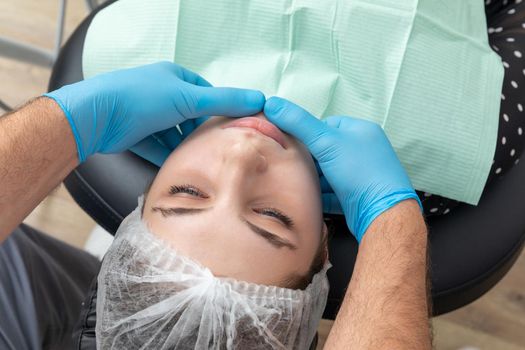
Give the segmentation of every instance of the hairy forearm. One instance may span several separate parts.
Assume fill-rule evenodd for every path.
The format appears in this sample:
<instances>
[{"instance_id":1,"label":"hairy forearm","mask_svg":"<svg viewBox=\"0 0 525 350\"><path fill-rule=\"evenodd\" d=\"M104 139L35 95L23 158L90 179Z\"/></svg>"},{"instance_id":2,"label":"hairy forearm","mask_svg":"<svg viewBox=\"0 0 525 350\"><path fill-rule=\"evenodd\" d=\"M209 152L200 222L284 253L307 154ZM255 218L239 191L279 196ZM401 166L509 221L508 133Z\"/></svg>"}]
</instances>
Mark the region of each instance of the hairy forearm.
<instances>
[{"instance_id":1,"label":"hairy forearm","mask_svg":"<svg viewBox=\"0 0 525 350\"><path fill-rule=\"evenodd\" d=\"M4 240L17 225L44 199L46 195L56 187L78 163L74 138L68 123L57 104L50 99L41 97L27 104L18 110L0 118L0 243Z\"/></svg>"},{"instance_id":2,"label":"hairy forearm","mask_svg":"<svg viewBox=\"0 0 525 350\"><path fill-rule=\"evenodd\" d=\"M430 349L432 344L429 323L429 308L427 280L427 228L416 200L405 200L381 214L372 222L362 240L352 278L343 303L325 346L326 349Z\"/></svg>"}]
</instances>

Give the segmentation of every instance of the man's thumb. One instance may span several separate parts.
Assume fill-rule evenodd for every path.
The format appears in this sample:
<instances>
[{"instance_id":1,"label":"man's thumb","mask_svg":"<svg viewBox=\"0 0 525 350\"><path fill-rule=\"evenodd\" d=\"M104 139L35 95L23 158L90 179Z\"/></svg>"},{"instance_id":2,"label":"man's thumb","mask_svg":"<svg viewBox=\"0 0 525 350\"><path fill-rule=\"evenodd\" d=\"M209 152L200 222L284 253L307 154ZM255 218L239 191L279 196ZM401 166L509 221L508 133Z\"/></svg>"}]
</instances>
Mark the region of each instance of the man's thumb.
<instances>
[{"instance_id":1,"label":"man's thumb","mask_svg":"<svg viewBox=\"0 0 525 350\"><path fill-rule=\"evenodd\" d=\"M192 91L195 97L194 101L195 105L193 109L196 115L190 117L195 118L205 116L217 116L240 117L255 114L262 111L265 101L265 97L262 92L254 90L220 87L222 88L212 87L193 86Z\"/></svg>"},{"instance_id":2,"label":"man's thumb","mask_svg":"<svg viewBox=\"0 0 525 350\"><path fill-rule=\"evenodd\" d=\"M316 118L304 109L289 101L278 97L272 97L265 102L264 113L268 119L282 130L294 136L307 146L312 155L317 158L315 153L317 153L315 143L321 137L326 134L327 128L326 124L322 121Z\"/></svg>"}]
</instances>

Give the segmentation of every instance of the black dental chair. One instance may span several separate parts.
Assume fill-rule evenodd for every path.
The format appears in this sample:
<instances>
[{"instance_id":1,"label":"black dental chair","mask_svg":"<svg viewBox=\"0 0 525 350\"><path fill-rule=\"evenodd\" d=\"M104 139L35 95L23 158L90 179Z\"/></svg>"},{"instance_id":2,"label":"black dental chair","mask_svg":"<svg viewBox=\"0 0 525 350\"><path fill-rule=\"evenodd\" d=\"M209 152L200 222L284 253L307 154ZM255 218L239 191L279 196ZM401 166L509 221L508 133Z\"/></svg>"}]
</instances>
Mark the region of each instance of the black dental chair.
<instances>
[{"instance_id":1,"label":"black dental chair","mask_svg":"<svg viewBox=\"0 0 525 350\"><path fill-rule=\"evenodd\" d=\"M486 189L478 206L462 204L447 215L428 218L430 234L433 312L437 315L459 308L477 299L491 288L505 275L521 252L525 239L525 161L521 161ZM73 171L65 181L65 185L80 206L99 224L111 233L116 231L120 223L136 206L138 197L158 171L157 167L129 152L114 155L96 155ZM331 288L324 318L334 319L341 303L352 272L357 253L357 243L348 231L343 216L331 216L335 232L330 242L330 256L333 268L328 272ZM53 90L67 84L82 80L82 54L85 35L91 20L100 9L86 18L64 46L53 69L49 90Z\"/></svg>"}]
</instances>

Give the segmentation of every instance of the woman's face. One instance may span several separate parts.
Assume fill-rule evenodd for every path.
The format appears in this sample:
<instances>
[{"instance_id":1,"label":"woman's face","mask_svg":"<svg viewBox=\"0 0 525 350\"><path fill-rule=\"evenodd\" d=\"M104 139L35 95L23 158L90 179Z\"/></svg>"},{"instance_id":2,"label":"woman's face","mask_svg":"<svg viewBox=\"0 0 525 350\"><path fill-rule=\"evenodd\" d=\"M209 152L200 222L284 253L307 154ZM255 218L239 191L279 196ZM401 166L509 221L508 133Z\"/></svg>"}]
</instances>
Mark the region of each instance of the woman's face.
<instances>
[{"instance_id":1,"label":"woman's face","mask_svg":"<svg viewBox=\"0 0 525 350\"><path fill-rule=\"evenodd\" d=\"M226 127L235 119L212 117L191 134L170 156L158 173L147 196L143 216L151 231L170 243L174 249L208 267L215 276L231 278L261 284L283 286L293 277L307 275L326 228L323 221L318 178L314 163L306 148L291 136L280 133L272 137L283 138L278 142L265 134L272 134L272 130L263 133L246 126ZM267 120L260 113L257 118Z\"/></svg>"}]
</instances>

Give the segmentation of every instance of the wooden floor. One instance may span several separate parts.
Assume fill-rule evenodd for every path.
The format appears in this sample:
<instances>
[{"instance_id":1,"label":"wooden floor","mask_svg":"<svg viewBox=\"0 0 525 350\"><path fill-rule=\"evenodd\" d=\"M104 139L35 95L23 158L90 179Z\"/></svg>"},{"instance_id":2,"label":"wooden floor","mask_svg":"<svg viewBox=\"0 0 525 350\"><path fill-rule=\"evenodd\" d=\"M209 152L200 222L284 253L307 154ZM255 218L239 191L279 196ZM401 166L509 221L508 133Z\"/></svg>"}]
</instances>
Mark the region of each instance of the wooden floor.
<instances>
[{"instance_id":1,"label":"wooden floor","mask_svg":"<svg viewBox=\"0 0 525 350\"><path fill-rule=\"evenodd\" d=\"M525 349L525 256L523 253L512 269L498 285L477 301L459 310L434 319L435 348L441 350L468 350L483 349L512 350ZM40 46L49 49L53 47L54 33L59 0L0 0L0 35ZM82 247L95 224L74 202L62 186L55 191L27 217L26 222L76 246ZM37 67L17 62L0 57L0 98L11 105L18 105L30 98L45 92L50 72L48 68ZM69 0L66 21L66 37L74 29L86 14L84 2L80 0ZM331 321L323 321L320 327L321 343L331 327Z\"/></svg>"}]
</instances>

